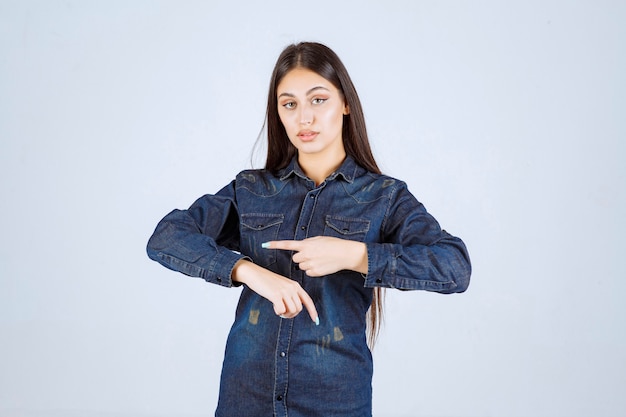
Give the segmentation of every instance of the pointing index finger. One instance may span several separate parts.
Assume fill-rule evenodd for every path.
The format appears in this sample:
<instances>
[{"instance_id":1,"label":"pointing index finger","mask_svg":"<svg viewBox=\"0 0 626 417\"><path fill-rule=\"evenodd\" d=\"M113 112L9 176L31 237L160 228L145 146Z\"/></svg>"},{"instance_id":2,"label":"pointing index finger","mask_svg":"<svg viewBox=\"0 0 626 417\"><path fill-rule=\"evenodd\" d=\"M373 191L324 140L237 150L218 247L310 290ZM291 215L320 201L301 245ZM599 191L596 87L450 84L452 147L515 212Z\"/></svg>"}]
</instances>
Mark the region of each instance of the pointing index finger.
<instances>
[{"instance_id":1,"label":"pointing index finger","mask_svg":"<svg viewBox=\"0 0 626 417\"><path fill-rule=\"evenodd\" d=\"M262 243L260 247L267 249L276 249L285 250L300 251L300 242L295 240L281 240L279 241L271 241Z\"/></svg>"},{"instance_id":2,"label":"pointing index finger","mask_svg":"<svg viewBox=\"0 0 626 417\"><path fill-rule=\"evenodd\" d=\"M318 313L317 312L316 308L313 301L309 295L303 290L302 292L305 293L301 296L301 300L304 306L307 310L311 318L316 325L319 325L320 322Z\"/></svg>"}]
</instances>

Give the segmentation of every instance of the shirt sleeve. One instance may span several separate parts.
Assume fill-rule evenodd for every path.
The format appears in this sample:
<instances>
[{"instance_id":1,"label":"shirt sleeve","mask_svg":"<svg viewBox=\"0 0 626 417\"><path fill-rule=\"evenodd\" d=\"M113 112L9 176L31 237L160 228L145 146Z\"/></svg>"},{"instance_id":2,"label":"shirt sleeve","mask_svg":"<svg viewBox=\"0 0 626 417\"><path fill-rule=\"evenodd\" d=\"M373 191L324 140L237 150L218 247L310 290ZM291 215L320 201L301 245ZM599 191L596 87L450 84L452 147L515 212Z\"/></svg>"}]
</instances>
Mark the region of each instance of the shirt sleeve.
<instances>
[{"instance_id":1,"label":"shirt sleeve","mask_svg":"<svg viewBox=\"0 0 626 417\"><path fill-rule=\"evenodd\" d=\"M368 273L365 279L365 287L384 287L405 290L424 290L442 293L452 293L463 292L468 288L471 272L471 264L467 249L462 240L441 229L439 223L427 212L425 208L408 190L405 183L400 182L397 188L391 197L383 225L382 243L367 243L368 261Z\"/></svg>"},{"instance_id":2,"label":"shirt sleeve","mask_svg":"<svg viewBox=\"0 0 626 417\"><path fill-rule=\"evenodd\" d=\"M234 181L214 195L207 194L196 201L186 210L174 210L165 216L158 224L147 245L147 253L149 258L168 268L190 276L202 278L209 282L228 287L233 286L231 278L232 271L236 263L246 257L236 252L239 247L239 223L235 192L235 185Z\"/></svg>"}]
</instances>

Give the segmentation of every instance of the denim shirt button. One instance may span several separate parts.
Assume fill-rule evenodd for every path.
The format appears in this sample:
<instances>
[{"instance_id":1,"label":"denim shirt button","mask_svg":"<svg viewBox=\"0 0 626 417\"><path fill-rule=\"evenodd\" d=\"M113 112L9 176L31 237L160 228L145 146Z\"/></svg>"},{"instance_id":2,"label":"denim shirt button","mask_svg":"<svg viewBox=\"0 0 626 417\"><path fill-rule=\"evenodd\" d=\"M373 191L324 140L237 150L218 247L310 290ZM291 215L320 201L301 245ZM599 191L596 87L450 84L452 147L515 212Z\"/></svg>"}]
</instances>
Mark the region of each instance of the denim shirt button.
<instances>
[{"instance_id":1,"label":"denim shirt button","mask_svg":"<svg viewBox=\"0 0 626 417\"><path fill-rule=\"evenodd\" d=\"M382 283L382 279L381 278L377 278L379 279L376 279L376 283Z\"/></svg>"},{"instance_id":2,"label":"denim shirt button","mask_svg":"<svg viewBox=\"0 0 626 417\"><path fill-rule=\"evenodd\" d=\"M282 395L278 395L276 398L277 401L282 401L283 399Z\"/></svg>"},{"instance_id":3,"label":"denim shirt button","mask_svg":"<svg viewBox=\"0 0 626 417\"><path fill-rule=\"evenodd\" d=\"M281 352L280 355L281 357L285 357L286 355L286 353L285 352Z\"/></svg>"},{"instance_id":4,"label":"denim shirt button","mask_svg":"<svg viewBox=\"0 0 626 417\"><path fill-rule=\"evenodd\" d=\"M301 226L301 230L306 230L307 227L305 226Z\"/></svg>"}]
</instances>

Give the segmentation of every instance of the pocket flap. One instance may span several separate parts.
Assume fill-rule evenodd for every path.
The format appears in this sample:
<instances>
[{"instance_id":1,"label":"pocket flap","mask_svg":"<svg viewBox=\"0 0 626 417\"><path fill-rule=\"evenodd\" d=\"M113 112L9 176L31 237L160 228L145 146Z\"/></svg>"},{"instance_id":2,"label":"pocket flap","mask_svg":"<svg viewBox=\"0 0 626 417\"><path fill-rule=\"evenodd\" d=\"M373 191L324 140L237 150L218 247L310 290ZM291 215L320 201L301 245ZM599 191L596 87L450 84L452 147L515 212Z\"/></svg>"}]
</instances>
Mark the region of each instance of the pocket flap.
<instances>
[{"instance_id":1,"label":"pocket flap","mask_svg":"<svg viewBox=\"0 0 626 417\"><path fill-rule=\"evenodd\" d=\"M349 236L350 235L361 234L366 233L369 229L370 225L370 221L365 219L343 218L345 217L327 215L325 220L327 226L333 229L340 234Z\"/></svg>"},{"instance_id":2,"label":"pocket flap","mask_svg":"<svg viewBox=\"0 0 626 417\"><path fill-rule=\"evenodd\" d=\"M284 220L284 215L282 214L251 213L246 214L241 214L241 224L246 227L255 230L263 230L276 225L281 224Z\"/></svg>"}]
</instances>

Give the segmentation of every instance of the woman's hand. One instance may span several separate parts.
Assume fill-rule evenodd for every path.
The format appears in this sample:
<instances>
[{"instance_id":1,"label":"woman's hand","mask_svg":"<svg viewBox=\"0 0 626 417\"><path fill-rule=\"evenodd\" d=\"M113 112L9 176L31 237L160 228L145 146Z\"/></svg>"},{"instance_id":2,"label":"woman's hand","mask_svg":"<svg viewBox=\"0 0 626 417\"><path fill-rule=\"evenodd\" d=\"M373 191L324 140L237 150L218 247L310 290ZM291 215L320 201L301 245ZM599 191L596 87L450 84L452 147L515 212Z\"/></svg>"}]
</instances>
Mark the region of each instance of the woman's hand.
<instances>
[{"instance_id":1,"label":"woman's hand","mask_svg":"<svg viewBox=\"0 0 626 417\"><path fill-rule=\"evenodd\" d=\"M261 296L273 303L275 313L283 318L292 318L298 315L302 311L303 307L306 308L312 320L317 324L319 324L318 314L312 299L300 285L299 283L290 279L274 273L247 260L241 260L234 266L232 274L232 279L245 284L252 290Z\"/></svg>"},{"instance_id":2,"label":"woman's hand","mask_svg":"<svg viewBox=\"0 0 626 417\"><path fill-rule=\"evenodd\" d=\"M341 270L350 270L367 274L368 270L367 249L364 243L332 237L322 236L317 236L299 241L291 240L273 241L264 243L263 248L274 249L289 250L294 251L293 260L308 276L315 277L323 276L337 272Z\"/></svg>"}]
</instances>

